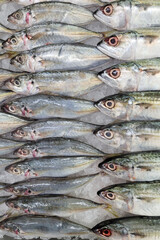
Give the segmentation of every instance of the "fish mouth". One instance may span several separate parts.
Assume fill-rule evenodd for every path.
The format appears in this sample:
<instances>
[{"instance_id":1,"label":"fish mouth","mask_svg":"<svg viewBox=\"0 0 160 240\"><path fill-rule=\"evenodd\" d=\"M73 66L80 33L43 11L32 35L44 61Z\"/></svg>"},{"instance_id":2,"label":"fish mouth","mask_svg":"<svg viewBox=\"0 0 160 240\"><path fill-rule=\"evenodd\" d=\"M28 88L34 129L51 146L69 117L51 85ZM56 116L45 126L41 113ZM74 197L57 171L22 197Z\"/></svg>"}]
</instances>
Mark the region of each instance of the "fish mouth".
<instances>
[{"instance_id":1,"label":"fish mouth","mask_svg":"<svg viewBox=\"0 0 160 240\"><path fill-rule=\"evenodd\" d=\"M99 50L103 53L109 56L109 57L113 57L113 58L116 56L112 56L111 52L107 49L106 50L106 45L103 41L103 40L97 44L97 46L98 50Z\"/></svg>"}]
</instances>

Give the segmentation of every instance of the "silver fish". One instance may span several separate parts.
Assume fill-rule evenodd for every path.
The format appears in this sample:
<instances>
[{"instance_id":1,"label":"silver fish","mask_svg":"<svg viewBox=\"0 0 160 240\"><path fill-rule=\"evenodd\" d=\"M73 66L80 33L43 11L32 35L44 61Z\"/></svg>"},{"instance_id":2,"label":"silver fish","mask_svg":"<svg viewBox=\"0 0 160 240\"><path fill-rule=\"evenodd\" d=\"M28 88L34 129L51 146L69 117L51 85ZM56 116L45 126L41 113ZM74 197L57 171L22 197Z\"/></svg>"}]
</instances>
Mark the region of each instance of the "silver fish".
<instances>
[{"instance_id":1,"label":"silver fish","mask_svg":"<svg viewBox=\"0 0 160 240\"><path fill-rule=\"evenodd\" d=\"M24 146L24 142L22 143L18 142L5 139L2 139L1 137L0 142L0 156L6 155L10 153L14 153L12 152L17 149L17 148L22 146L23 144Z\"/></svg>"},{"instance_id":2,"label":"silver fish","mask_svg":"<svg viewBox=\"0 0 160 240\"><path fill-rule=\"evenodd\" d=\"M48 71L53 70L90 70L98 66L103 64L112 62L111 58L100 52L96 47L79 44L80 45L74 44L61 44L57 45L51 45L45 46L21 53L11 59L10 64L22 70L30 72Z\"/></svg>"},{"instance_id":3,"label":"silver fish","mask_svg":"<svg viewBox=\"0 0 160 240\"><path fill-rule=\"evenodd\" d=\"M94 89L102 84L102 81L98 78L96 74L90 72L72 71L64 71L60 72L46 72L31 74L23 74L22 76L16 77L12 77L5 82L5 87L19 94L28 95L33 95L39 93L46 93L56 95L71 96L75 96L84 94L90 90Z\"/></svg>"},{"instance_id":4,"label":"silver fish","mask_svg":"<svg viewBox=\"0 0 160 240\"><path fill-rule=\"evenodd\" d=\"M52 117L73 118L81 117L82 116L96 112L97 110L94 105L91 101L77 99L66 97L53 96L45 95L39 94L41 95L36 95L25 97L19 98L3 105L2 108L5 112L11 113L11 114L23 117L34 119L46 119Z\"/></svg>"},{"instance_id":5,"label":"silver fish","mask_svg":"<svg viewBox=\"0 0 160 240\"><path fill-rule=\"evenodd\" d=\"M3 69L0 68L0 87L2 87L4 85L5 81L11 78L14 78L21 75L23 74L19 72L14 72L9 70Z\"/></svg>"},{"instance_id":6,"label":"silver fish","mask_svg":"<svg viewBox=\"0 0 160 240\"><path fill-rule=\"evenodd\" d=\"M0 23L0 32L3 33L7 33L12 34L16 32L16 30L8 28ZM2 1L4 0L0 0L0 4L1 2Z\"/></svg>"},{"instance_id":7,"label":"silver fish","mask_svg":"<svg viewBox=\"0 0 160 240\"><path fill-rule=\"evenodd\" d=\"M10 91L0 90L0 104L4 103L5 101L10 99L10 100L15 98L17 95L17 93Z\"/></svg>"},{"instance_id":8,"label":"silver fish","mask_svg":"<svg viewBox=\"0 0 160 240\"><path fill-rule=\"evenodd\" d=\"M1 171L5 169L8 165L15 163L16 161L20 161L22 159L17 159L13 158L15 159L11 158L2 158L1 156L0 161L0 169ZM3 186L0 186L1 189Z\"/></svg>"},{"instance_id":9,"label":"silver fish","mask_svg":"<svg viewBox=\"0 0 160 240\"><path fill-rule=\"evenodd\" d=\"M93 16L92 12L81 6L76 5L69 3L58 2L54 2L50 1L52 2L42 2L30 5L22 8L14 12L8 16L8 21L13 24L15 25L15 24L22 27L32 26L33 25L50 21L61 23L64 23L76 25L85 25L91 22L95 19Z\"/></svg>"}]
</instances>

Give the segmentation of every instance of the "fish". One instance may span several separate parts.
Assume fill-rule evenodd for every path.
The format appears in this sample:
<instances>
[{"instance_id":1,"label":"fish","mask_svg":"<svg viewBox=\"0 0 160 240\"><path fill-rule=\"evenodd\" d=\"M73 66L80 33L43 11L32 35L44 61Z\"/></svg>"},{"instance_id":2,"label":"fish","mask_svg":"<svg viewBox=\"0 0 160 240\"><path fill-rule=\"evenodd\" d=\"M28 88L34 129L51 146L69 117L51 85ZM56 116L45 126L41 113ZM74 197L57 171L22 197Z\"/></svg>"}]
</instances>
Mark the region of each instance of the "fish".
<instances>
[{"instance_id":1,"label":"fish","mask_svg":"<svg viewBox=\"0 0 160 240\"><path fill-rule=\"evenodd\" d=\"M132 217L129 217L113 219L110 219L100 223L94 227L93 226L92 231L100 237L104 239L110 239L115 240L117 239L122 240L126 239L135 240L144 239L142 240L155 239L159 239L160 231L160 218L158 217L151 217L136 216Z\"/></svg>"},{"instance_id":2,"label":"fish","mask_svg":"<svg viewBox=\"0 0 160 240\"><path fill-rule=\"evenodd\" d=\"M101 80L97 77L97 74L91 72L75 71L63 71L55 72L51 71L53 72L46 72L30 74L23 74L22 76L12 77L9 79L5 81L4 85L8 90L12 90L18 94L27 95L32 95L40 93L45 93L55 95L72 96L78 96L82 95L86 93L90 90L92 90L99 86L103 84Z\"/></svg>"},{"instance_id":3,"label":"fish","mask_svg":"<svg viewBox=\"0 0 160 240\"><path fill-rule=\"evenodd\" d=\"M3 111L14 115L31 119L45 119L54 117L67 118L76 118L93 113L98 111L98 110L94 105L92 101L76 99L76 98L65 97L57 96L52 96L43 94L39 94L37 95L28 96L20 98L19 98L10 102L4 103L2 107Z\"/></svg>"},{"instance_id":4,"label":"fish","mask_svg":"<svg viewBox=\"0 0 160 240\"><path fill-rule=\"evenodd\" d=\"M23 52L18 54L14 53L14 57L10 59L10 64L19 69L23 71L32 72L51 71L55 71L64 70L62 71L71 70L91 70L100 65L112 63L112 59L99 51L95 46L91 46L80 44L57 44L53 45L49 45L41 47L28 51Z\"/></svg>"},{"instance_id":5,"label":"fish","mask_svg":"<svg viewBox=\"0 0 160 240\"><path fill-rule=\"evenodd\" d=\"M34 143L34 142L24 144L24 142L21 143L22 144L23 143L23 147L18 148L14 151L14 155L21 158L36 158L48 156L68 156L66 157L74 156L102 156L105 154L104 153L97 149L87 144L80 142L76 140L61 138L52 138L48 139L40 140Z\"/></svg>"},{"instance_id":6,"label":"fish","mask_svg":"<svg viewBox=\"0 0 160 240\"><path fill-rule=\"evenodd\" d=\"M3 190L7 192L9 192L17 196L27 196L31 195L48 194L66 194L70 193L76 189L88 183L95 178L98 174L93 174L95 175L91 175L80 177L71 177L65 178L67 177L61 178L45 177L33 178L11 184L9 184L0 190Z\"/></svg>"},{"instance_id":7,"label":"fish","mask_svg":"<svg viewBox=\"0 0 160 240\"><path fill-rule=\"evenodd\" d=\"M9 80L8 79L17 77L23 74L19 72L15 72L8 70L0 68L0 87L4 86L5 81Z\"/></svg>"},{"instance_id":8,"label":"fish","mask_svg":"<svg viewBox=\"0 0 160 240\"><path fill-rule=\"evenodd\" d=\"M145 1L137 0L132 1L128 0L122 0L120 1L116 1L110 4L108 4L98 9L94 14L95 18L109 27L118 30L132 30L142 28L160 27L160 21L158 15L159 17L160 11L160 2L157 0L158 1L154 1L144 0ZM150 21L148 21L148 16L150 16Z\"/></svg>"},{"instance_id":9,"label":"fish","mask_svg":"<svg viewBox=\"0 0 160 240\"><path fill-rule=\"evenodd\" d=\"M46 238L55 238L59 237L73 236L89 234L91 232L88 228L76 223L70 221L59 217L45 216L29 216L24 216L12 217L5 219L6 220L0 222L0 229L5 231L13 234L16 236L24 237L28 237L39 238L37 237Z\"/></svg>"},{"instance_id":10,"label":"fish","mask_svg":"<svg viewBox=\"0 0 160 240\"><path fill-rule=\"evenodd\" d=\"M11 100L15 98L16 96L17 98L17 93L16 93L12 91L0 90L0 104L2 104L7 100Z\"/></svg>"},{"instance_id":11,"label":"fish","mask_svg":"<svg viewBox=\"0 0 160 240\"><path fill-rule=\"evenodd\" d=\"M5 201L5 204L11 209L17 210L19 212L23 212L23 215L24 214L31 215L29 214L37 215L58 216L63 217L67 217L75 213L83 211L98 209L105 209L106 211L111 208L109 207L111 206L99 203L98 203L85 199L72 197L64 195L40 195L35 196L29 196L17 197L13 199L9 199Z\"/></svg>"},{"instance_id":12,"label":"fish","mask_svg":"<svg viewBox=\"0 0 160 240\"><path fill-rule=\"evenodd\" d=\"M114 119L125 120L129 121L132 120L159 120L160 118L160 92L158 91L143 91L141 92L135 92L121 93L109 96L96 102L95 105L101 112Z\"/></svg>"},{"instance_id":13,"label":"fish","mask_svg":"<svg viewBox=\"0 0 160 240\"><path fill-rule=\"evenodd\" d=\"M97 77L102 81L109 86L114 88L121 92L122 91L143 91L156 90L160 90L160 61L159 57L154 59L142 60L137 61L127 62L121 64L117 64L100 72Z\"/></svg>"},{"instance_id":14,"label":"fish","mask_svg":"<svg viewBox=\"0 0 160 240\"><path fill-rule=\"evenodd\" d=\"M52 2L43 2L37 3L21 8L9 15L7 20L11 23L18 26L23 28L37 24L46 22L51 21L59 23L64 23L76 25L86 25L95 20L95 19L91 11L81 6L76 5L69 3L58 2L54 2L50 1Z\"/></svg>"},{"instance_id":15,"label":"fish","mask_svg":"<svg viewBox=\"0 0 160 240\"><path fill-rule=\"evenodd\" d=\"M142 29L136 29L131 31L115 32L113 31L112 33L108 34L108 36L98 43L97 48L103 53L112 58L115 58L119 60L132 61L140 60L145 59L159 58L160 54L157 50L160 46L160 28L158 27L152 27L154 28Z\"/></svg>"},{"instance_id":16,"label":"fish","mask_svg":"<svg viewBox=\"0 0 160 240\"><path fill-rule=\"evenodd\" d=\"M22 143L23 142L18 142L6 139L0 138L0 156L3 156L14 152L17 148L22 146L23 144L24 146L24 142Z\"/></svg>"},{"instance_id":17,"label":"fish","mask_svg":"<svg viewBox=\"0 0 160 240\"><path fill-rule=\"evenodd\" d=\"M14 51L21 52L27 50L32 50L32 49L46 45L52 44L67 43L73 43L82 42L87 40L91 38L100 38L102 39L105 35L105 33L95 32L88 30L84 28L73 25L62 24L60 23L46 22L48 23L44 23L30 27L21 31L19 31L15 33L7 39L6 40L2 42L2 48L7 51Z\"/></svg>"},{"instance_id":18,"label":"fish","mask_svg":"<svg viewBox=\"0 0 160 240\"><path fill-rule=\"evenodd\" d=\"M159 150L160 145L160 122L158 121L133 121L129 122L124 122L115 124L111 124L105 127L96 130L94 133L102 142L110 146L111 147L115 148L120 152L137 152L146 151Z\"/></svg>"},{"instance_id":19,"label":"fish","mask_svg":"<svg viewBox=\"0 0 160 240\"><path fill-rule=\"evenodd\" d=\"M0 23L0 32L3 33L12 34L16 32L16 31L17 30L8 28ZM0 0L0 4L1 2L2 1L4 0Z\"/></svg>"},{"instance_id":20,"label":"fish","mask_svg":"<svg viewBox=\"0 0 160 240\"><path fill-rule=\"evenodd\" d=\"M5 171L6 171L11 174L19 176L22 176L26 178L37 177L41 177L45 176L50 177L65 177L79 172L82 171L95 163L103 160L103 157L95 156L77 156L73 156L71 157L48 157L31 159L27 159L13 163L13 162L5 167Z\"/></svg>"},{"instance_id":21,"label":"fish","mask_svg":"<svg viewBox=\"0 0 160 240\"><path fill-rule=\"evenodd\" d=\"M160 216L159 204L160 194L160 182L158 179L157 181L141 182L135 182L129 183L117 184L101 189L97 194L105 201L113 207L120 209L128 213L139 215L148 216Z\"/></svg>"},{"instance_id":22,"label":"fish","mask_svg":"<svg viewBox=\"0 0 160 240\"><path fill-rule=\"evenodd\" d=\"M98 126L99 125L96 125L80 121L69 119L60 119L56 118L54 119L46 120L42 121L38 121L32 122L20 128L20 127L13 131L3 135L3 137L8 139L20 141L35 141L43 139L56 137L71 138L76 138L84 136L87 136L93 133L94 131Z\"/></svg>"},{"instance_id":23,"label":"fish","mask_svg":"<svg viewBox=\"0 0 160 240\"><path fill-rule=\"evenodd\" d=\"M160 180L159 172L160 170L160 152L158 151L147 151L149 152L144 152L127 154L120 156L109 158L99 164L99 168L108 174L114 177L120 178L129 181L134 181L132 182L139 181L147 181Z\"/></svg>"},{"instance_id":24,"label":"fish","mask_svg":"<svg viewBox=\"0 0 160 240\"><path fill-rule=\"evenodd\" d=\"M17 159L13 158L15 159L11 158L2 158L1 156L0 161L0 168L1 172L3 169L4 171L6 167L11 164L16 163L14 162L19 161L22 159ZM0 182L0 188L4 187L3 186L2 187Z\"/></svg>"}]
</instances>

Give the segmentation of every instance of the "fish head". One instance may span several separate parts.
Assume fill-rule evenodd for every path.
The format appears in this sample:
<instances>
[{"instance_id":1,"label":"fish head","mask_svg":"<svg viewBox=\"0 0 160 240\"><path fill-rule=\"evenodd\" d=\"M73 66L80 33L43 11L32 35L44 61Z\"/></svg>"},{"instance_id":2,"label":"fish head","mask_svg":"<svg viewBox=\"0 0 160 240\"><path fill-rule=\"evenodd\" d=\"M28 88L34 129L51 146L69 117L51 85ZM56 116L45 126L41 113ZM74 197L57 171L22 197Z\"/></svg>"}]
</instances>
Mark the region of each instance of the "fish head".
<instances>
[{"instance_id":1,"label":"fish head","mask_svg":"<svg viewBox=\"0 0 160 240\"><path fill-rule=\"evenodd\" d=\"M9 51L9 50L14 51L18 50L19 49L23 49L24 47L24 42L22 37L21 37L17 34L15 35L13 35L7 39L8 40L3 41L2 46L2 48Z\"/></svg>"},{"instance_id":2,"label":"fish head","mask_svg":"<svg viewBox=\"0 0 160 240\"><path fill-rule=\"evenodd\" d=\"M30 204L28 203L30 203L28 199L30 199L30 197L15 197L17 198L7 199L5 202L6 205L10 208L12 208L18 211L22 211L26 214L31 214L33 213L31 209L32 209L32 205L31 207Z\"/></svg>"},{"instance_id":3,"label":"fish head","mask_svg":"<svg viewBox=\"0 0 160 240\"><path fill-rule=\"evenodd\" d=\"M1 222L0 223L0 229L13 233L17 235L19 235L24 234L24 233L19 224L17 224L17 221L16 223L15 218L10 217L12 218L7 218L7 219Z\"/></svg>"},{"instance_id":4,"label":"fish head","mask_svg":"<svg viewBox=\"0 0 160 240\"><path fill-rule=\"evenodd\" d=\"M16 157L25 158L32 158L41 157L41 152L38 148L36 144L27 144L22 147L16 150L15 149L14 155L18 156Z\"/></svg>"},{"instance_id":5,"label":"fish head","mask_svg":"<svg viewBox=\"0 0 160 240\"><path fill-rule=\"evenodd\" d=\"M17 196L25 196L36 195L40 193L38 191L38 193L33 189L31 184L29 183L31 182L27 182L31 179L29 179L24 181L14 183L7 186L7 188L6 186L4 190L13 194Z\"/></svg>"},{"instance_id":6,"label":"fish head","mask_svg":"<svg viewBox=\"0 0 160 240\"><path fill-rule=\"evenodd\" d=\"M125 5L123 1L116 1L118 2L111 3L101 7L94 13L94 17L98 20L103 23L109 27L113 29L124 30L125 30L127 26L126 9Z\"/></svg>"},{"instance_id":7,"label":"fish head","mask_svg":"<svg viewBox=\"0 0 160 240\"><path fill-rule=\"evenodd\" d=\"M5 202L6 205L10 208L12 208L16 210L20 210L20 207L18 206L18 202L16 198L12 198L14 199L7 199Z\"/></svg>"},{"instance_id":8,"label":"fish head","mask_svg":"<svg viewBox=\"0 0 160 240\"><path fill-rule=\"evenodd\" d=\"M25 140L34 141L39 139L40 137L41 139L38 129L35 128L30 126L30 125L26 126L25 126L17 129L12 132L11 131L11 136L17 140Z\"/></svg>"},{"instance_id":9,"label":"fish head","mask_svg":"<svg viewBox=\"0 0 160 240\"><path fill-rule=\"evenodd\" d=\"M117 32L114 34L110 35L102 40L97 46L98 49L105 54L106 54L110 57L121 60L133 60L135 59L136 49L136 44L137 40L136 33L134 32L129 31L127 32Z\"/></svg>"},{"instance_id":10,"label":"fish head","mask_svg":"<svg viewBox=\"0 0 160 240\"><path fill-rule=\"evenodd\" d=\"M14 24L21 26L21 27L30 26L32 21L32 15L30 7L29 6L24 8L23 8L16 11L9 15L7 20L11 23Z\"/></svg>"},{"instance_id":11,"label":"fish head","mask_svg":"<svg viewBox=\"0 0 160 240\"><path fill-rule=\"evenodd\" d=\"M17 163L9 165L5 168L5 172L6 171L9 173L16 175L22 175L23 173L23 169L22 169L20 164L15 164Z\"/></svg>"}]
</instances>

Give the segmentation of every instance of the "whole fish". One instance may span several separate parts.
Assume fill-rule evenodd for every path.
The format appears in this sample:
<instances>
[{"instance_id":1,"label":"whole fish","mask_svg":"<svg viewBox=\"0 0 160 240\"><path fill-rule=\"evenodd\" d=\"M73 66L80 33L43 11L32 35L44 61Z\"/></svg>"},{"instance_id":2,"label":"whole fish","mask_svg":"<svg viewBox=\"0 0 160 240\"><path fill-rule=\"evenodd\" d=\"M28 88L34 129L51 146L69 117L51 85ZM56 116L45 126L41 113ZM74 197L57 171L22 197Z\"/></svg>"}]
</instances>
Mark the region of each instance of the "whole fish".
<instances>
[{"instance_id":1,"label":"whole fish","mask_svg":"<svg viewBox=\"0 0 160 240\"><path fill-rule=\"evenodd\" d=\"M25 178L36 177L40 177L44 176L51 177L64 177L73 174L77 173L85 169L91 165L96 162L102 161L104 159L101 157L88 156L82 157L78 157L74 156L76 157L49 157L43 158L27 159L13 163L13 162L5 168L5 171L9 172L11 174L22 176L27 177Z\"/></svg>"},{"instance_id":2,"label":"whole fish","mask_svg":"<svg viewBox=\"0 0 160 240\"><path fill-rule=\"evenodd\" d=\"M14 99L17 95L18 94L12 91L0 90L0 104L4 103L6 100L10 100Z\"/></svg>"},{"instance_id":3,"label":"whole fish","mask_svg":"<svg viewBox=\"0 0 160 240\"><path fill-rule=\"evenodd\" d=\"M99 38L103 38L105 35L105 33L98 33L91 31L88 30L84 28L73 25L62 24L58 23L49 22L34 26L33 26L21 31L15 33L6 40L2 42L2 48L6 50L13 51L21 51L30 50L34 48L39 47L46 45L52 44L67 43L72 43L81 42L94 37Z\"/></svg>"},{"instance_id":4,"label":"whole fish","mask_svg":"<svg viewBox=\"0 0 160 240\"><path fill-rule=\"evenodd\" d=\"M19 147L25 144L23 143L25 142L21 143L23 142L18 142L5 139L2 139L1 137L0 142L0 156L6 155L12 153Z\"/></svg>"},{"instance_id":5,"label":"whole fish","mask_svg":"<svg viewBox=\"0 0 160 240\"><path fill-rule=\"evenodd\" d=\"M39 94L41 95L36 95L19 98L8 103L5 103L2 107L2 109L6 112L19 116L34 119L46 119L52 117L73 118L81 117L82 116L93 113L97 111L98 111L94 105L93 102L85 100L76 99L67 97L53 96L45 95Z\"/></svg>"},{"instance_id":6,"label":"whole fish","mask_svg":"<svg viewBox=\"0 0 160 240\"><path fill-rule=\"evenodd\" d=\"M71 197L63 195L39 195L41 196L36 196L18 197L13 199L9 199L5 201L5 203L9 208L14 209L19 211L23 211L24 214L46 215L49 216L59 216L64 217L69 216L77 212L84 211L92 209L95 209L102 208L107 210L111 207L108 205L102 204L91 201L86 199L78 198Z\"/></svg>"},{"instance_id":7,"label":"whole fish","mask_svg":"<svg viewBox=\"0 0 160 240\"><path fill-rule=\"evenodd\" d=\"M88 24L94 20L95 19L91 11L81 6L76 5L69 3L58 2L54 2L50 1L51 2L42 2L30 5L22 8L14 12L8 16L8 21L13 24L22 27L32 26L33 25L50 21L61 23L64 23L76 25L84 25Z\"/></svg>"},{"instance_id":8,"label":"whole fish","mask_svg":"<svg viewBox=\"0 0 160 240\"><path fill-rule=\"evenodd\" d=\"M87 144L74 140L70 139L58 138L51 138L53 139L48 139L39 141L35 143L26 143L25 145L23 141L23 146L22 148L18 148L14 153L15 156L22 158L36 158L48 156L102 156L105 154L104 153L97 149Z\"/></svg>"},{"instance_id":9,"label":"whole fish","mask_svg":"<svg viewBox=\"0 0 160 240\"><path fill-rule=\"evenodd\" d=\"M26 125L26 126L19 128L12 132L3 135L4 138L17 140L24 141L36 141L42 139L55 137L72 138L77 138L82 136L86 136L92 134L93 132L98 126L93 124L88 123L74 120L66 119L59 119L58 118L54 119L41 121L36 121Z\"/></svg>"},{"instance_id":10,"label":"whole fish","mask_svg":"<svg viewBox=\"0 0 160 240\"><path fill-rule=\"evenodd\" d=\"M107 25L108 27L119 30L128 30L142 28L159 27L160 25L160 21L159 17L160 11L160 2L157 0L153 1L147 0L131 0L133 1L127 0L120 0L122 1L117 1L111 4L108 4L103 7L102 7L95 12L94 17L101 22ZM148 21L148 20L148 15L150 19L150 21Z\"/></svg>"},{"instance_id":11,"label":"whole fish","mask_svg":"<svg viewBox=\"0 0 160 240\"><path fill-rule=\"evenodd\" d=\"M89 46L81 44L77 45L78 44L60 44L58 45L50 45L41 47L28 51L21 53L15 56L11 59L10 64L22 70L30 72L48 71L53 70L64 70L62 71L69 70L90 70L100 65L107 63L112 62L111 58L100 52L97 48L93 46Z\"/></svg>"},{"instance_id":12,"label":"whole fish","mask_svg":"<svg viewBox=\"0 0 160 240\"><path fill-rule=\"evenodd\" d=\"M116 177L124 179L128 181L145 181L160 180L160 174L159 176L160 168L160 154L159 150L154 152L147 152L128 154L126 155L109 158L103 162L99 164L100 169L113 176Z\"/></svg>"},{"instance_id":13,"label":"whole fish","mask_svg":"<svg viewBox=\"0 0 160 240\"><path fill-rule=\"evenodd\" d=\"M11 78L14 78L21 75L23 74L19 72L18 74L18 72L14 72L9 70L3 69L0 68L0 87L2 87L3 86L5 81Z\"/></svg>"},{"instance_id":14,"label":"whole fish","mask_svg":"<svg viewBox=\"0 0 160 240\"><path fill-rule=\"evenodd\" d=\"M131 60L148 59L160 57L160 53L156 50L160 48L160 28L156 27L155 28L141 29L139 29L131 31L118 32L114 32L107 37L99 43L97 47L101 52L106 54L110 57L115 58L121 60L125 60L129 61Z\"/></svg>"},{"instance_id":15,"label":"whole fish","mask_svg":"<svg viewBox=\"0 0 160 240\"><path fill-rule=\"evenodd\" d=\"M150 122L142 122L138 121L140 122L132 122L109 125L96 131L95 132L96 136L102 141L107 144L111 147L113 147L119 150L119 151L132 152L142 151L159 150L160 146L160 122L148 121Z\"/></svg>"},{"instance_id":16,"label":"whole fish","mask_svg":"<svg viewBox=\"0 0 160 240\"><path fill-rule=\"evenodd\" d=\"M65 194L69 193L93 180L97 175L96 173L96 175L92 175L80 177L69 178L63 177L65 178L42 177L38 178L33 178L23 181L18 182L11 184L9 184L3 188L1 188L5 191L13 193L14 195L23 196L43 194Z\"/></svg>"},{"instance_id":17,"label":"whole fish","mask_svg":"<svg viewBox=\"0 0 160 240\"><path fill-rule=\"evenodd\" d=\"M133 240L139 240L143 238L143 240L160 239L160 218L158 217L145 217L139 216L141 217L129 217L113 219L102 222L95 226L92 230L92 231L100 237L104 239L115 240L119 239L120 240L128 239Z\"/></svg>"},{"instance_id":18,"label":"whole fish","mask_svg":"<svg viewBox=\"0 0 160 240\"><path fill-rule=\"evenodd\" d=\"M121 91L143 91L156 90L160 90L160 58L155 58L157 59L145 60L141 60L133 62L118 64L106 69L98 74L98 77L106 84Z\"/></svg>"},{"instance_id":19,"label":"whole fish","mask_svg":"<svg viewBox=\"0 0 160 240\"><path fill-rule=\"evenodd\" d=\"M88 228L70 221L62 218L49 216L36 216L32 215L34 216L21 216L9 218L6 219L0 223L0 229L5 230L6 230L6 232L12 233L21 237L28 238L28 237L37 238L41 237L42 238L55 238L59 237L60 238L68 236L74 236L88 234L91 232Z\"/></svg>"},{"instance_id":20,"label":"whole fish","mask_svg":"<svg viewBox=\"0 0 160 240\"><path fill-rule=\"evenodd\" d=\"M0 135L5 134L3 133L7 133L14 130L18 127L25 125L30 122L27 121L22 119L21 119L11 115L0 112Z\"/></svg>"},{"instance_id":21,"label":"whole fish","mask_svg":"<svg viewBox=\"0 0 160 240\"><path fill-rule=\"evenodd\" d=\"M108 203L117 208L129 213L146 216L160 216L159 204L160 198L160 181L156 180L158 181L144 182L126 183L113 185L102 189L98 191L98 195Z\"/></svg>"},{"instance_id":22,"label":"whole fish","mask_svg":"<svg viewBox=\"0 0 160 240\"><path fill-rule=\"evenodd\" d=\"M90 72L72 71L63 71L61 72L46 72L31 74L24 74L21 76L17 77L13 77L9 79L5 83L5 87L19 94L28 95L33 95L39 93L46 93L56 95L71 96L75 96L84 94L90 90L99 86L102 84L102 81L98 78L96 74Z\"/></svg>"},{"instance_id":23,"label":"whole fish","mask_svg":"<svg viewBox=\"0 0 160 240\"><path fill-rule=\"evenodd\" d=\"M99 110L110 117L123 120L159 120L160 118L160 92L158 91L150 91L146 92L138 92L122 93L109 96L103 99L98 101L95 105Z\"/></svg>"}]
</instances>

